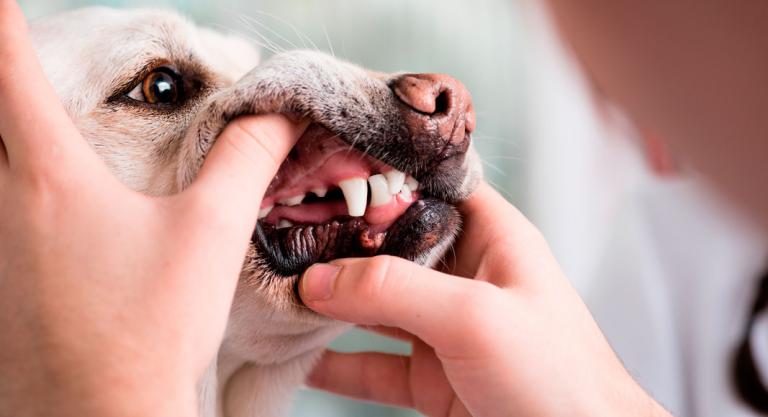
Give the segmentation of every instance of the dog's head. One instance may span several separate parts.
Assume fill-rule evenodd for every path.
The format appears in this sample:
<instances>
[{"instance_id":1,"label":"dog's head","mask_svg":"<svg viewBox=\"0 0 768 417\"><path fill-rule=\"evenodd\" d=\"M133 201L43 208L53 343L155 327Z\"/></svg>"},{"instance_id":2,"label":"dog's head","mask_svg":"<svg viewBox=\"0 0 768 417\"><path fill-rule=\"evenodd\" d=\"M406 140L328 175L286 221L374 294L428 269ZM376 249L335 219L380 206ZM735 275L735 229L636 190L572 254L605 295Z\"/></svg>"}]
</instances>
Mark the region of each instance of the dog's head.
<instances>
[{"instance_id":1,"label":"dog's head","mask_svg":"<svg viewBox=\"0 0 768 417\"><path fill-rule=\"evenodd\" d=\"M313 122L281 167L264 198L238 288L227 337L228 347L249 360L264 363L283 360L326 341L334 325L302 307L295 293L296 276L314 262L352 256L393 255L432 265L452 242L461 220L453 205L468 195L480 177L479 164L469 141L475 122L470 96L458 80L439 74L385 74L368 71L317 52L299 51L282 53L259 65L257 51L245 41L194 26L174 14L155 10L118 10L92 7L33 22L31 32L46 72L83 135L113 171L127 185L142 192L157 195L175 193L191 183L220 130L237 115L281 112L309 118Z\"/></svg>"}]
</instances>

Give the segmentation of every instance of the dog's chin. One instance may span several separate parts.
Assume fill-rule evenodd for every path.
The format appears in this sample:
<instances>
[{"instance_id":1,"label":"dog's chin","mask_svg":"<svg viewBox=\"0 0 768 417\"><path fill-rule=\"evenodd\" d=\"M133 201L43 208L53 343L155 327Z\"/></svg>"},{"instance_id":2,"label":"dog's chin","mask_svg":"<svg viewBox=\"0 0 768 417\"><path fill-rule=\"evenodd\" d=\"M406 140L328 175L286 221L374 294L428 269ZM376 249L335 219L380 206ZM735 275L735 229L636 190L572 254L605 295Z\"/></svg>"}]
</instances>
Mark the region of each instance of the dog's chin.
<instances>
[{"instance_id":1,"label":"dog's chin","mask_svg":"<svg viewBox=\"0 0 768 417\"><path fill-rule=\"evenodd\" d=\"M258 268L273 277L294 278L313 264L341 258L389 255L423 263L438 249L453 239L460 226L461 218L455 207L441 198L432 195L409 176L403 193L392 189L382 200L380 191L377 205L373 203L374 197L373 182L363 198L366 207L364 215L350 216L350 189L340 184L350 179L358 181L357 187L368 188L367 177L381 173L379 180L397 169L392 161L374 158L357 150L334 134L314 124L299 141L276 175L268 189L263 209L252 236Z\"/></svg>"}]
</instances>

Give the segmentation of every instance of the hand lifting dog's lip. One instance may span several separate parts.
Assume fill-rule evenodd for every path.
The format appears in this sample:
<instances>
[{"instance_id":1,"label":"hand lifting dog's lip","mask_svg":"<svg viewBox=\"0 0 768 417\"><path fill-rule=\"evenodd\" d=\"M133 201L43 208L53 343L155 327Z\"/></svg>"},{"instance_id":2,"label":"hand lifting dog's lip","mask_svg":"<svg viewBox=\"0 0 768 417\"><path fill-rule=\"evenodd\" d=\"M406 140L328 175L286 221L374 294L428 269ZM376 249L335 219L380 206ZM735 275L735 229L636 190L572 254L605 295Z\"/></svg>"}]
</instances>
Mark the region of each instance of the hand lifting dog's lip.
<instances>
[{"instance_id":1,"label":"hand lifting dog's lip","mask_svg":"<svg viewBox=\"0 0 768 417\"><path fill-rule=\"evenodd\" d=\"M460 228L460 217L454 205L469 195L483 174L470 139L476 121L469 93L459 81L442 74L375 73L316 51L285 51L260 64L257 50L242 39L195 26L175 14L163 11L87 8L31 22L31 35L44 69L79 130L114 174L131 189L154 195L174 194L191 183L215 140L227 123L240 115L278 112L309 119L312 123L281 166L264 197L235 296L224 341L210 374L200 383L202 415L274 415L291 388L300 384L314 359L343 326L303 307L294 290L298 275L312 263L346 257L385 254L398 256L430 266L440 259Z\"/></svg>"}]
</instances>

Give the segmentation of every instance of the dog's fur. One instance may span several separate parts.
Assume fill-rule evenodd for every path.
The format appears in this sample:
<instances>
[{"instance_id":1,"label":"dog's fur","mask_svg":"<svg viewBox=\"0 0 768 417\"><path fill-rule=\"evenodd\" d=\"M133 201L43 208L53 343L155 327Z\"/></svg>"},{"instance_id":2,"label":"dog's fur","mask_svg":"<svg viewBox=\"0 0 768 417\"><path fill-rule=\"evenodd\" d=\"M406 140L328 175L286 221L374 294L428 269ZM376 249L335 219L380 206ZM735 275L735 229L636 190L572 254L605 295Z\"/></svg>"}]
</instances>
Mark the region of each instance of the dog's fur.
<instances>
[{"instance_id":1,"label":"dog's fur","mask_svg":"<svg viewBox=\"0 0 768 417\"><path fill-rule=\"evenodd\" d=\"M357 145L379 157L390 152L395 140L403 140L401 122L394 105L396 99L386 82L392 76L370 72L317 52L299 51L280 54L260 66L258 51L244 40L195 26L171 12L152 10L116 10L104 8L88 8L34 21L31 25L32 38L44 68L67 110L86 139L119 179L134 189L152 195L174 194L192 181L214 139L228 121L243 113L290 112L305 115L342 137L357 139ZM203 416L273 416L283 414L292 390L300 385L324 346L346 327L341 324L314 314L298 306L294 291L295 278L278 278L258 262L260 254L252 247L246 260L232 310L229 326L219 356L200 385L200 408ZM149 68L170 64L199 83L195 94L177 108L161 109L130 102L123 96L145 76ZM468 195L481 175L475 154L471 150L463 166L432 181L430 187L455 202ZM453 236L448 236L417 259L422 264L433 264L451 243ZM395 157L401 166L413 165L406 154Z\"/></svg>"}]
</instances>

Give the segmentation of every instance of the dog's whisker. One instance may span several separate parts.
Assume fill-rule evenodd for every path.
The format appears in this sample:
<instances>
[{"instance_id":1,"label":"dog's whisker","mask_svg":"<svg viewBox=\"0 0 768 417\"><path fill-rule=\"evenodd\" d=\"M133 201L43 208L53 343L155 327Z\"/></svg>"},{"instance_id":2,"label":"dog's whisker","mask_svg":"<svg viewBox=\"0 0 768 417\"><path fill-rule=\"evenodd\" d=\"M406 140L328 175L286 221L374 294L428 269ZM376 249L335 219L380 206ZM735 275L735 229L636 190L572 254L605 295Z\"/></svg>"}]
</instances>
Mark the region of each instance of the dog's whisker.
<instances>
[{"instance_id":1,"label":"dog's whisker","mask_svg":"<svg viewBox=\"0 0 768 417\"><path fill-rule=\"evenodd\" d=\"M507 173L497 166L486 161L482 160L481 163L482 161L483 166L489 168L500 175L504 177L507 177Z\"/></svg>"},{"instance_id":2,"label":"dog's whisker","mask_svg":"<svg viewBox=\"0 0 768 417\"><path fill-rule=\"evenodd\" d=\"M496 183L491 179L487 177L483 179L488 183L507 200L511 202L512 201L514 200L511 194L503 187Z\"/></svg>"},{"instance_id":3,"label":"dog's whisker","mask_svg":"<svg viewBox=\"0 0 768 417\"><path fill-rule=\"evenodd\" d=\"M247 37L253 40L258 42L261 46L266 48L266 49L274 54L277 54L283 51L281 47L270 40L256 29L254 28L249 28L250 31L255 35L259 37L258 39L253 37L252 35Z\"/></svg>"},{"instance_id":4,"label":"dog's whisker","mask_svg":"<svg viewBox=\"0 0 768 417\"><path fill-rule=\"evenodd\" d=\"M505 137L489 135L477 132L472 133L472 138L476 140L480 140L482 142L492 141L499 142L512 147L519 147L519 142L514 139L509 137Z\"/></svg>"},{"instance_id":5,"label":"dog's whisker","mask_svg":"<svg viewBox=\"0 0 768 417\"><path fill-rule=\"evenodd\" d=\"M255 43L258 46L274 54L280 53L279 52L275 45L271 44L265 42L263 36L259 39L255 37L250 33L241 33L240 35ZM246 22L241 20L241 23L247 27L243 29L249 32L254 32L253 28L247 26L249 24ZM225 27L222 25L216 25L218 26Z\"/></svg>"},{"instance_id":6,"label":"dog's whisker","mask_svg":"<svg viewBox=\"0 0 768 417\"><path fill-rule=\"evenodd\" d=\"M332 56L336 57L336 55L330 38L326 27L323 23L322 28L324 34Z\"/></svg>"},{"instance_id":7,"label":"dog's whisker","mask_svg":"<svg viewBox=\"0 0 768 417\"><path fill-rule=\"evenodd\" d=\"M319 49L317 46L307 34L300 30L294 25L288 21L280 17L262 10L256 10L255 13L260 14L273 19L279 22L284 24L290 28L303 44L305 48L307 47L305 41L308 41L311 46L314 50L319 51Z\"/></svg>"},{"instance_id":8,"label":"dog's whisker","mask_svg":"<svg viewBox=\"0 0 768 417\"><path fill-rule=\"evenodd\" d=\"M517 156L494 155L493 155L492 155L485 156L485 159L490 160L503 160L519 162L524 160L524 158Z\"/></svg>"},{"instance_id":9,"label":"dog's whisker","mask_svg":"<svg viewBox=\"0 0 768 417\"><path fill-rule=\"evenodd\" d=\"M294 49L299 49L298 46L279 33L253 17L245 16L245 18L267 31L279 39L287 43Z\"/></svg>"},{"instance_id":10,"label":"dog's whisker","mask_svg":"<svg viewBox=\"0 0 768 417\"><path fill-rule=\"evenodd\" d=\"M262 35L260 40L255 38L248 32L256 32L252 26L243 15L233 12L231 12L239 23L243 29L247 33L240 33L240 35L247 38L256 44L260 47L274 54L279 52L276 46L273 42L269 42L269 39L265 39ZM231 28L225 26L220 24L215 25L215 26L223 28L231 32Z\"/></svg>"},{"instance_id":11,"label":"dog's whisker","mask_svg":"<svg viewBox=\"0 0 768 417\"><path fill-rule=\"evenodd\" d=\"M253 42L258 46L274 54L280 53L272 47L249 35L243 35Z\"/></svg>"},{"instance_id":12,"label":"dog's whisker","mask_svg":"<svg viewBox=\"0 0 768 417\"><path fill-rule=\"evenodd\" d=\"M283 52L285 49L276 42L268 37L257 28L254 24L255 20L246 16L241 16L241 19L246 26L249 31L258 36L265 42L271 46L270 51L276 53Z\"/></svg>"}]
</instances>

